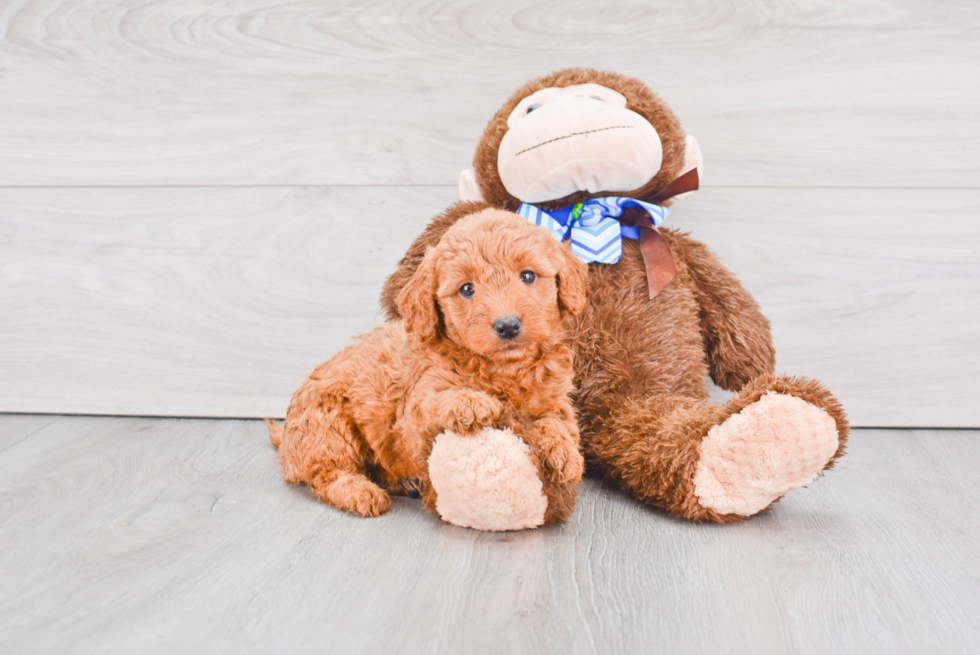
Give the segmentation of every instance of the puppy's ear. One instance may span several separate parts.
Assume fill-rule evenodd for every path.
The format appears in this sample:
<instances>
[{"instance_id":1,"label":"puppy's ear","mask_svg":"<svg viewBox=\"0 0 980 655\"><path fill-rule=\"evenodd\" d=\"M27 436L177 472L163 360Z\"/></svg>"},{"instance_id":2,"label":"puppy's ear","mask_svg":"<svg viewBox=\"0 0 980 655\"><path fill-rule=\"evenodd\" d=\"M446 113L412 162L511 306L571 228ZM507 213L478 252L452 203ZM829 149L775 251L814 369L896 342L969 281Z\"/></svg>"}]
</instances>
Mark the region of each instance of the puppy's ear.
<instances>
[{"instance_id":1,"label":"puppy's ear","mask_svg":"<svg viewBox=\"0 0 980 655\"><path fill-rule=\"evenodd\" d=\"M431 248L415 272L399 293L396 299L396 303L400 315L404 318L406 331L425 343L436 340L439 324L439 319L436 302L436 289L434 275L434 262Z\"/></svg>"},{"instance_id":2,"label":"puppy's ear","mask_svg":"<svg viewBox=\"0 0 980 655\"><path fill-rule=\"evenodd\" d=\"M562 257L560 268L557 275L558 295L559 302L562 308L573 316L578 316L584 308L586 300L586 291L588 275L588 266L572 253L566 245L557 242L549 237L560 252Z\"/></svg>"}]
</instances>

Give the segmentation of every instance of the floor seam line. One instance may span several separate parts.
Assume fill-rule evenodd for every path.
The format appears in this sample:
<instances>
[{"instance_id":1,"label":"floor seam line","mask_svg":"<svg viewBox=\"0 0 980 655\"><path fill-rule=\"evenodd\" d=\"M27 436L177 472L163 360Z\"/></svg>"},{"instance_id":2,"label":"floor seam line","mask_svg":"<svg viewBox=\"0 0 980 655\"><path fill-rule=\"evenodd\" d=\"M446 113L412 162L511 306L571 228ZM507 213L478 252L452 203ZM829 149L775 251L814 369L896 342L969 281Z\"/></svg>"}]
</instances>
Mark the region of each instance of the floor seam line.
<instances>
[{"instance_id":1,"label":"floor seam line","mask_svg":"<svg viewBox=\"0 0 980 655\"><path fill-rule=\"evenodd\" d=\"M41 431L53 424L61 420L64 416L58 415L50 421L39 427L35 430L14 442L3 448L0 448L0 454L2 454L8 450L25 441L39 433ZM1 414L0 418L2 418Z\"/></svg>"}]
</instances>

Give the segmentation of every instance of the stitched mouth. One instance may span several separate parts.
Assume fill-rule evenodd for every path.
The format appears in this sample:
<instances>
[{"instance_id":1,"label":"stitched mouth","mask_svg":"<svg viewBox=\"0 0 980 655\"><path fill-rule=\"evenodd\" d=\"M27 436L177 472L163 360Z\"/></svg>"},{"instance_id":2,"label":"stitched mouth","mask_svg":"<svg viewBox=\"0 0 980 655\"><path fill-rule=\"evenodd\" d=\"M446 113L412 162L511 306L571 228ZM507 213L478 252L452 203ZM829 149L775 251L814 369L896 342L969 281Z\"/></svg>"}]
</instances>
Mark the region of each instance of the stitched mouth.
<instances>
[{"instance_id":1,"label":"stitched mouth","mask_svg":"<svg viewBox=\"0 0 980 655\"><path fill-rule=\"evenodd\" d=\"M574 133L548 140L518 152L515 156L518 156L522 154L553 142L577 136L589 134L608 130L623 129L632 129L632 126L612 126L597 129Z\"/></svg>"}]
</instances>

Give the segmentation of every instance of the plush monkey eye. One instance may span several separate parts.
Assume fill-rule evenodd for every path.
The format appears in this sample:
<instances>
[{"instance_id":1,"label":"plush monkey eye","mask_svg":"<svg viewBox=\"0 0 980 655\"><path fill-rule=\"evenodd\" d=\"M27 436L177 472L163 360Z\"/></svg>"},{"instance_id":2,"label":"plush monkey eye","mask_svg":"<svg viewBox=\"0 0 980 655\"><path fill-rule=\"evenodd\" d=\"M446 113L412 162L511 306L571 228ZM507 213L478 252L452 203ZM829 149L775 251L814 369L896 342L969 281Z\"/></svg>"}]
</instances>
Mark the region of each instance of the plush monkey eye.
<instances>
[{"instance_id":1,"label":"plush monkey eye","mask_svg":"<svg viewBox=\"0 0 980 655\"><path fill-rule=\"evenodd\" d=\"M539 108L540 108L540 105L530 105L527 109L526 111L526 115Z\"/></svg>"},{"instance_id":2,"label":"plush monkey eye","mask_svg":"<svg viewBox=\"0 0 980 655\"><path fill-rule=\"evenodd\" d=\"M526 284L532 284L536 278L536 274L533 271L527 270L521 272L520 275L521 280Z\"/></svg>"},{"instance_id":3,"label":"plush monkey eye","mask_svg":"<svg viewBox=\"0 0 980 655\"><path fill-rule=\"evenodd\" d=\"M474 287L471 283L467 283L462 285L459 291L460 295L465 298L470 298L474 295L475 291Z\"/></svg>"}]
</instances>

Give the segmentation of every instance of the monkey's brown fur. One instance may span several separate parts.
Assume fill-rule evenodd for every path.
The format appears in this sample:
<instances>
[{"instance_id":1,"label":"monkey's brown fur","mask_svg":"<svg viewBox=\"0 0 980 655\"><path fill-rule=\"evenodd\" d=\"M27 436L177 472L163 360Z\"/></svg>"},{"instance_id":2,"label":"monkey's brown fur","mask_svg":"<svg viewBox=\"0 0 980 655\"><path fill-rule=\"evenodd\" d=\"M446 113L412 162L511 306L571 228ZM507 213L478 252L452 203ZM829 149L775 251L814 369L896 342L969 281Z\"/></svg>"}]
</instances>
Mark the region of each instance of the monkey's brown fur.
<instances>
[{"instance_id":1,"label":"monkey's brown fur","mask_svg":"<svg viewBox=\"0 0 980 655\"><path fill-rule=\"evenodd\" d=\"M616 265L590 264L587 304L570 331L577 391L574 396L578 411L584 450L590 464L640 499L688 519L731 523L746 518L740 514L722 514L701 506L692 489L701 440L708 430L770 391L798 397L826 411L837 423L839 446L827 468L843 453L849 429L841 405L817 382L803 378L773 377L774 355L768 322L751 296L705 246L680 232L662 229L679 268L676 278L654 299L649 298L644 264L637 241L623 239L623 256ZM628 108L646 117L661 136L664 157L661 171L639 190L615 194L641 198L652 196L673 179L683 166L685 136L674 114L642 82L622 75L572 68L527 83L508 100L490 122L477 149L474 165L482 194L489 205L513 209L521 202L506 191L497 172L497 149L507 129L506 118L522 98L542 88L596 82L626 95ZM459 203L434 219L411 247L385 285L380 302L391 319L401 315L394 299L421 262L424 251L461 217L487 206L481 203ZM722 406L708 403L705 378L708 373L720 387L739 392ZM539 206L552 209L606 194L580 192Z\"/></svg>"},{"instance_id":2,"label":"monkey's brown fur","mask_svg":"<svg viewBox=\"0 0 980 655\"><path fill-rule=\"evenodd\" d=\"M436 493L427 480L426 462L435 436L446 430L466 435L487 426L510 429L530 446L549 501L545 522L564 521L575 508L575 484L581 480L584 464L579 448L578 426L569 394L572 389L572 354L565 342L562 324L583 309L587 268L543 230L508 212L485 208L441 234L441 241L419 255L419 264L392 299L401 317L372 332L316 369L294 395L283 430L270 422L270 439L278 449L287 482L307 484L322 501L363 516L378 516L390 508L390 498L382 486L394 491L419 478L425 507L436 514ZM519 316L521 331L514 339L504 339L494 332L493 321L503 316ZM465 282L475 286L475 294L469 299L458 292ZM520 275L527 270L537 275L529 284Z\"/></svg>"}]
</instances>

